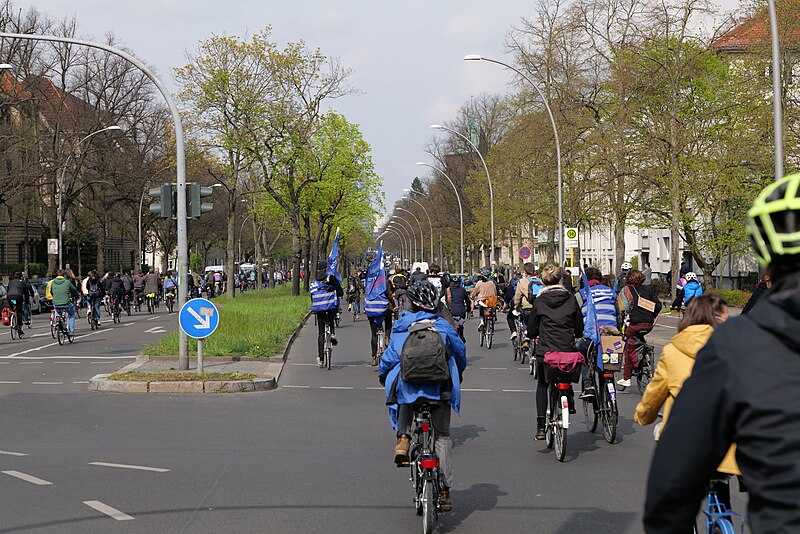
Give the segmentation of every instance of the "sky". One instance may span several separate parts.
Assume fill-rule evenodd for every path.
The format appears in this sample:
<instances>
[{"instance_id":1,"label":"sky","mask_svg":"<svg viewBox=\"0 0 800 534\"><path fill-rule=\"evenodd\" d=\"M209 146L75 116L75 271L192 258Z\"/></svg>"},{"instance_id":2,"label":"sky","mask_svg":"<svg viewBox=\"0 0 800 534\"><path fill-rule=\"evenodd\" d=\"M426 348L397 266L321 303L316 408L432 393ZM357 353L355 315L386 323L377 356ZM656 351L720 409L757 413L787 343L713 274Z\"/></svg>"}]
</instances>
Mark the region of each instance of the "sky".
<instances>
[{"instance_id":1,"label":"sky","mask_svg":"<svg viewBox=\"0 0 800 534\"><path fill-rule=\"evenodd\" d=\"M474 94L506 92L511 78L506 70L490 63L462 61L464 55L473 53L510 62L504 43L507 32L523 18L532 18L538 3L534 0L503 0L491 3L484 0L407 0L400 2L381 0L139 0L132 2L110 2L106 0L16 0L17 7L32 6L55 17L76 15L81 36L98 38L111 31L141 59L157 68L159 74L170 88L177 89L170 69L184 65L197 44L213 35L247 36L271 26L273 39L280 44L302 40L354 70L349 82L359 92L331 102L332 107L360 126L364 139L371 144L376 172L383 178L388 210L423 169L414 163L427 158L423 148L435 133L428 125L454 119L456 110ZM725 9L739 8L739 0L716 0Z\"/></svg>"}]
</instances>

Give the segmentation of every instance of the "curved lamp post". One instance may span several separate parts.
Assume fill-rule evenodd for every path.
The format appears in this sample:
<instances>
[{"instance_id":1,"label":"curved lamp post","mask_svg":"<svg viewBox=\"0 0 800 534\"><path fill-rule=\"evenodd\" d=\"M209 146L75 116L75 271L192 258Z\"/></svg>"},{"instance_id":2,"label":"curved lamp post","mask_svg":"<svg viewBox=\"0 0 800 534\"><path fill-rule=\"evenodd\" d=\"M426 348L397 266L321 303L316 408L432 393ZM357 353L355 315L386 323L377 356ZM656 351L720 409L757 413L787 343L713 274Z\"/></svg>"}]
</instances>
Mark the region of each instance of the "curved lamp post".
<instances>
[{"instance_id":1,"label":"curved lamp post","mask_svg":"<svg viewBox=\"0 0 800 534\"><path fill-rule=\"evenodd\" d=\"M424 261L424 239L423 228L420 219L411 211L401 207L397 206L398 210L408 213L417 223L420 230L421 244L420 256ZM407 199L407 197L401 197L401 200ZM431 231L431 245L432 243L432 229ZM432 256L430 261L433 261ZM431 249L432 252L432 246Z\"/></svg>"},{"instance_id":2,"label":"curved lamp post","mask_svg":"<svg viewBox=\"0 0 800 534\"><path fill-rule=\"evenodd\" d=\"M62 237L63 215L63 192L65 176L69 162L75 152L71 150L64 163L58 184L58 205L57 209L58 229L58 238L59 242L58 249L58 259L59 269L63 269ZM94 136L107 131L119 131L123 129L119 126L113 125L93 132L82 138L77 144L79 146Z\"/></svg>"},{"instance_id":3,"label":"curved lamp post","mask_svg":"<svg viewBox=\"0 0 800 534\"><path fill-rule=\"evenodd\" d=\"M490 256L492 265L491 266L492 270L496 268L495 247L494 211L493 196L493 190L491 178L485 160L475 144L463 134L451 128L442 125L434 124L429 128L448 131L464 140L476 153L482 162L488 181L490 201L490 217L491 239L491 252Z\"/></svg>"},{"instance_id":4,"label":"curved lamp post","mask_svg":"<svg viewBox=\"0 0 800 534\"><path fill-rule=\"evenodd\" d=\"M512 66L500 61L483 57L476 54L469 54L462 59L469 61L485 61L497 64L505 67L515 72L532 85L539 95L547 111L553 130L555 139L557 162L558 202L558 221L559 243L559 259L561 264L565 261L563 225L562 183L560 142L556 125L549 103L542 91L530 78L518 69Z\"/></svg>"},{"instance_id":5,"label":"curved lamp post","mask_svg":"<svg viewBox=\"0 0 800 534\"><path fill-rule=\"evenodd\" d=\"M406 240L405 236L392 226L389 224L386 228L386 232L390 232L394 235L400 239L401 245L401 267L403 263L403 256L410 257L410 246Z\"/></svg>"},{"instance_id":6,"label":"curved lamp post","mask_svg":"<svg viewBox=\"0 0 800 534\"><path fill-rule=\"evenodd\" d=\"M420 206L425 214L429 222L430 232L430 257L432 263L434 260L433 235L433 231L432 220L428 212L424 205L412 197L410 193L416 193L425 196L424 194L418 192L411 189L404 189L403 191L409 194L400 198L403 200L409 200L413 202Z\"/></svg>"},{"instance_id":7,"label":"curved lamp post","mask_svg":"<svg viewBox=\"0 0 800 534\"><path fill-rule=\"evenodd\" d=\"M416 165L420 165L428 167L434 170L444 176L453 188L458 202L460 217L460 273L464 273L464 227L463 216L463 209L460 195L454 183L446 173L434 166L423 162L417 162Z\"/></svg>"},{"instance_id":8,"label":"curved lamp post","mask_svg":"<svg viewBox=\"0 0 800 534\"><path fill-rule=\"evenodd\" d=\"M413 226L409 222L397 215L393 215L392 219L397 225L400 228L405 232L406 236L413 245L413 253L412 257L415 258L417 257L417 247L416 236L413 230ZM411 261L417 261L415 259Z\"/></svg>"}]
</instances>

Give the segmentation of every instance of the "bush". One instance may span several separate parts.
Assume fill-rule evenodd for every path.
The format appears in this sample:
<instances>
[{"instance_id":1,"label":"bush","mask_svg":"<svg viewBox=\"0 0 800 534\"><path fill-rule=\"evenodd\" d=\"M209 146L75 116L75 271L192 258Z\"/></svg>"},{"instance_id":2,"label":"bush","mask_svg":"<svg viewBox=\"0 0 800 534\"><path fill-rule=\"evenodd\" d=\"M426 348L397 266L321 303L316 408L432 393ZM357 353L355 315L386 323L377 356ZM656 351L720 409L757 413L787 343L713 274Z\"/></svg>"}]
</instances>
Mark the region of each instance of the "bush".
<instances>
[{"instance_id":1,"label":"bush","mask_svg":"<svg viewBox=\"0 0 800 534\"><path fill-rule=\"evenodd\" d=\"M715 294L725 299L730 307L740 308L744 307L753 294L751 292L740 290L725 290L711 289L706 292L710 294Z\"/></svg>"},{"instance_id":2,"label":"bush","mask_svg":"<svg viewBox=\"0 0 800 534\"><path fill-rule=\"evenodd\" d=\"M2 263L0 266L0 275L7 276L12 276L16 272L25 272L25 267L24 263ZM29 261L27 271L30 276L45 276L47 273L47 265L39 263L30 263Z\"/></svg>"},{"instance_id":3,"label":"bush","mask_svg":"<svg viewBox=\"0 0 800 534\"><path fill-rule=\"evenodd\" d=\"M654 276L652 279L652 287L656 294L660 296L667 296L671 295L671 289L666 282L666 281L661 279Z\"/></svg>"}]
</instances>

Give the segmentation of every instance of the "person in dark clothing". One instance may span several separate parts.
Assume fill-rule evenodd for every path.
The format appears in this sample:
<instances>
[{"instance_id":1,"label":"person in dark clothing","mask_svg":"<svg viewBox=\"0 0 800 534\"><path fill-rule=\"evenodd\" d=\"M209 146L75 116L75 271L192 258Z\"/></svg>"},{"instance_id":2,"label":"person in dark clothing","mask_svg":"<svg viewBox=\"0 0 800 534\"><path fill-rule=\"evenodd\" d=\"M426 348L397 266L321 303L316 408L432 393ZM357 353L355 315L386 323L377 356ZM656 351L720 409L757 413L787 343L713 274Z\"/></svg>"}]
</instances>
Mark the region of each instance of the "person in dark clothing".
<instances>
[{"instance_id":1,"label":"person in dark clothing","mask_svg":"<svg viewBox=\"0 0 800 534\"><path fill-rule=\"evenodd\" d=\"M534 353L538 367L536 399L537 415L537 427L535 439L540 440L545 439L545 418L547 407L547 386L543 359L545 354L552 351L565 352L576 351L575 340L583 335L583 320L580 308L574 295L562 286L562 273L560 268L554 265L547 265L541 272L540 277L544 286L537 294L528 323L528 338L534 339L538 338ZM570 407L574 407L574 395L570 389L568 393Z\"/></svg>"},{"instance_id":2,"label":"person in dark clothing","mask_svg":"<svg viewBox=\"0 0 800 534\"><path fill-rule=\"evenodd\" d=\"M338 342L335 335L335 318L339 308L339 300L344 294L343 288L335 276L327 274L327 261L319 261L317 267L316 274L310 289L312 300L312 311L317 315L318 335L318 364L321 368L324 363L325 325L329 325L331 333L331 344L335 346Z\"/></svg>"},{"instance_id":3,"label":"person in dark clothing","mask_svg":"<svg viewBox=\"0 0 800 534\"><path fill-rule=\"evenodd\" d=\"M795 174L774 182L761 193L748 213L752 243L759 263L767 268L773 287L758 300L749 314L731 318L717 327L707 343L698 353L692 372L676 398L653 457L648 480L643 523L647 534L690 532L699 507L705 496L708 481L732 444L737 445L736 460L750 496L746 516L752 533L800 533L800 363L800 251L797 247L800 175Z\"/></svg>"},{"instance_id":4,"label":"person in dark clothing","mask_svg":"<svg viewBox=\"0 0 800 534\"><path fill-rule=\"evenodd\" d=\"M743 308L741 313L742 315L750 313L756 303L772 286L772 282L768 273L764 273L755 288L750 298Z\"/></svg>"},{"instance_id":5,"label":"person in dark clothing","mask_svg":"<svg viewBox=\"0 0 800 534\"><path fill-rule=\"evenodd\" d=\"M456 330L460 338L465 342L464 331L464 324L467 314L471 312L471 300L467 291L462 285L460 277L456 276L451 279L451 283L446 292L446 297L447 305L452 315Z\"/></svg>"},{"instance_id":6,"label":"person in dark clothing","mask_svg":"<svg viewBox=\"0 0 800 534\"><path fill-rule=\"evenodd\" d=\"M662 307L660 300L652 287L643 285L644 281L644 274L639 269L631 269L627 275L627 283L617 297L618 308L623 317L620 323L625 325L624 335L625 341L623 353L624 360L623 377L616 382L622 386L629 387L632 374L638 363L637 352L644 344L644 336L651 331Z\"/></svg>"},{"instance_id":7,"label":"person in dark clothing","mask_svg":"<svg viewBox=\"0 0 800 534\"><path fill-rule=\"evenodd\" d=\"M25 286L25 291L23 295L23 320L27 326L31 326L31 308L32 300L35 296L33 286L26 272L22 272L22 281Z\"/></svg>"},{"instance_id":8,"label":"person in dark clothing","mask_svg":"<svg viewBox=\"0 0 800 534\"><path fill-rule=\"evenodd\" d=\"M9 307L16 311L17 315L17 330L20 337L24 336L23 321L23 307L24 297L27 290L26 285L22 279L22 274L19 272L15 272L7 287L7 299Z\"/></svg>"}]
</instances>

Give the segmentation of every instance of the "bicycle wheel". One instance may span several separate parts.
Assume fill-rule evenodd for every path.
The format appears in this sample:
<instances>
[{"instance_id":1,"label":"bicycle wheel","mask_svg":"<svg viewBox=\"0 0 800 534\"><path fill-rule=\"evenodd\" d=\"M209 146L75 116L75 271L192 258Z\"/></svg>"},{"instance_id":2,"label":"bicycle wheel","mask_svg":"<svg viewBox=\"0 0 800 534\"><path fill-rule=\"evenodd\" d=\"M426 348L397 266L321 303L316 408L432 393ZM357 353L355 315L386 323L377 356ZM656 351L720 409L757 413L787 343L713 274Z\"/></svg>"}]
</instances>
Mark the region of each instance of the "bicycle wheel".
<instances>
[{"instance_id":1,"label":"bicycle wheel","mask_svg":"<svg viewBox=\"0 0 800 534\"><path fill-rule=\"evenodd\" d=\"M72 344L74 341L74 333L69 333L67 330L66 335L66 336L70 344Z\"/></svg>"},{"instance_id":2,"label":"bicycle wheel","mask_svg":"<svg viewBox=\"0 0 800 534\"><path fill-rule=\"evenodd\" d=\"M724 518L721 518L714 521L712 531L715 534L735 534L735 530L732 523L728 520Z\"/></svg>"},{"instance_id":3,"label":"bicycle wheel","mask_svg":"<svg viewBox=\"0 0 800 534\"><path fill-rule=\"evenodd\" d=\"M645 359L639 371L636 375L637 386L640 394L643 394L652 377L652 359L651 354L648 349L644 356Z\"/></svg>"},{"instance_id":4,"label":"bicycle wheel","mask_svg":"<svg viewBox=\"0 0 800 534\"><path fill-rule=\"evenodd\" d=\"M66 332L60 327L59 326L57 333L57 340L59 345L63 345L64 344L64 340L66 336Z\"/></svg>"},{"instance_id":5,"label":"bicycle wheel","mask_svg":"<svg viewBox=\"0 0 800 534\"><path fill-rule=\"evenodd\" d=\"M97 326L96 322L94 319L94 314L90 313L88 316L88 320L90 327L92 331L96 330Z\"/></svg>"},{"instance_id":6,"label":"bicycle wheel","mask_svg":"<svg viewBox=\"0 0 800 534\"><path fill-rule=\"evenodd\" d=\"M616 438L618 419L618 409L615 401L611 400L607 395L603 395L604 401L601 410L601 415L603 427L604 438L609 444L613 444Z\"/></svg>"},{"instance_id":7,"label":"bicycle wheel","mask_svg":"<svg viewBox=\"0 0 800 534\"><path fill-rule=\"evenodd\" d=\"M546 438L546 446L551 449L554 447L554 422L555 418L553 413L554 409L554 401L552 389L552 386L548 386L548 400L549 398L548 407L546 413L546 430L545 434Z\"/></svg>"},{"instance_id":8,"label":"bicycle wheel","mask_svg":"<svg viewBox=\"0 0 800 534\"><path fill-rule=\"evenodd\" d=\"M536 363L536 358L532 355L530 356L529 367L529 372L532 377L536 380L538 377L538 371Z\"/></svg>"},{"instance_id":9,"label":"bicycle wheel","mask_svg":"<svg viewBox=\"0 0 800 534\"><path fill-rule=\"evenodd\" d=\"M554 431L554 446L556 457L559 462L563 462L565 458L567 438L567 428L564 428L562 419L561 410L559 409L556 417Z\"/></svg>"},{"instance_id":10,"label":"bicycle wheel","mask_svg":"<svg viewBox=\"0 0 800 534\"><path fill-rule=\"evenodd\" d=\"M434 500L433 482L429 480L424 481L422 495L422 510L423 532L426 534L432 534L435 522L436 504Z\"/></svg>"},{"instance_id":11,"label":"bicycle wheel","mask_svg":"<svg viewBox=\"0 0 800 534\"><path fill-rule=\"evenodd\" d=\"M50 329L51 335L53 339L56 339L56 322L51 316Z\"/></svg>"},{"instance_id":12,"label":"bicycle wheel","mask_svg":"<svg viewBox=\"0 0 800 534\"><path fill-rule=\"evenodd\" d=\"M11 339L13 340L17 338L18 334L17 318L17 314L16 312L12 312L10 320L11 335Z\"/></svg>"},{"instance_id":13,"label":"bicycle wheel","mask_svg":"<svg viewBox=\"0 0 800 534\"><path fill-rule=\"evenodd\" d=\"M520 349L520 346L518 342L517 337L512 338L512 345L513 361L517 361L519 357L521 361Z\"/></svg>"},{"instance_id":14,"label":"bicycle wheel","mask_svg":"<svg viewBox=\"0 0 800 534\"><path fill-rule=\"evenodd\" d=\"M588 431L593 433L596 430L598 422L598 414L596 408L596 400L591 400L583 399L583 407L585 419L585 423Z\"/></svg>"}]
</instances>

